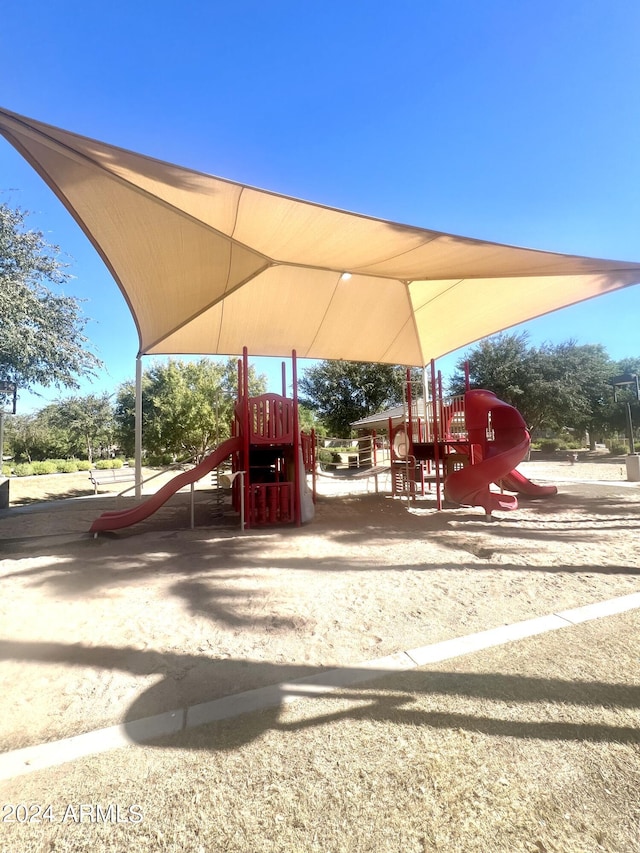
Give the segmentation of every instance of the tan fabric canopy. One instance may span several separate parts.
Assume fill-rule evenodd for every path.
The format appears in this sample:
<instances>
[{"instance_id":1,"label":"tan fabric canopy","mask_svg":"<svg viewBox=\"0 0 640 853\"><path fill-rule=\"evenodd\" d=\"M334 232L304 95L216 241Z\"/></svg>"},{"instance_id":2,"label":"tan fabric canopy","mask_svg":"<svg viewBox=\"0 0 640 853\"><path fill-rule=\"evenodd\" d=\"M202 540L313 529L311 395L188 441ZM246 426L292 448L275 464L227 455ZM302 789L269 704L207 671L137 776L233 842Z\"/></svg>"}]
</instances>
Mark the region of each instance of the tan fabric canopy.
<instances>
[{"instance_id":1,"label":"tan fabric canopy","mask_svg":"<svg viewBox=\"0 0 640 853\"><path fill-rule=\"evenodd\" d=\"M639 282L640 264L569 256L490 243L353 214L294 199L175 166L0 110L0 131L49 184L86 233L112 273L130 307L138 330L141 354L239 354L245 344L253 355L286 355L294 348L301 357L420 365L495 332L559 308Z\"/></svg>"}]
</instances>

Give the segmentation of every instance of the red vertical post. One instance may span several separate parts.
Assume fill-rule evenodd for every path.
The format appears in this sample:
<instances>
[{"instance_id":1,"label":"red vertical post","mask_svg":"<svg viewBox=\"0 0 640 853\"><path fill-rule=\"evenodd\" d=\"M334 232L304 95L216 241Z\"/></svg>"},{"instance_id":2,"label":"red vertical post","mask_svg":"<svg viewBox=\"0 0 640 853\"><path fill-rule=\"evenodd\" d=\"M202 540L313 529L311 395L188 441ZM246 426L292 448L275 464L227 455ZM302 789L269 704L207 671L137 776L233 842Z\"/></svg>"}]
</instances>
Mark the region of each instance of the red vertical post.
<instances>
[{"instance_id":1,"label":"red vertical post","mask_svg":"<svg viewBox=\"0 0 640 853\"><path fill-rule=\"evenodd\" d=\"M439 431L437 411L438 404L435 365L433 358L430 363L431 371L432 406L433 422L434 461L436 484L436 498L438 511L442 509L442 500L440 490L441 481L440 474Z\"/></svg>"},{"instance_id":2,"label":"red vertical post","mask_svg":"<svg viewBox=\"0 0 640 853\"><path fill-rule=\"evenodd\" d=\"M407 394L408 418L408 454L413 455L413 437L412 414L412 400L411 377L411 372L409 367L406 372Z\"/></svg>"},{"instance_id":3,"label":"red vertical post","mask_svg":"<svg viewBox=\"0 0 640 853\"><path fill-rule=\"evenodd\" d=\"M251 488L250 463L250 419L248 375L249 371L248 358L248 350L245 346L243 349L242 368L242 389L243 399L241 411L242 417L243 441L243 465L245 472L245 486L244 490L245 506L245 520L247 529L251 527L250 499Z\"/></svg>"},{"instance_id":4,"label":"red vertical post","mask_svg":"<svg viewBox=\"0 0 640 853\"><path fill-rule=\"evenodd\" d=\"M413 470L410 470L411 461L409 457L413 457L413 433L412 410L412 399L411 376L410 368L407 368L406 375L408 417L407 430L407 455L405 468L407 484L409 492L409 502L413 496L411 483L415 482L415 460L413 463Z\"/></svg>"},{"instance_id":5,"label":"red vertical post","mask_svg":"<svg viewBox=\"0 0 640 853\"><path fill-rule=\"evenodd\" d=\"M234 406L231 427L231 435L235 437L242 436L243 423L241 419L242 391L242 361L238 358L237 365L237 392L236 405ZM234 479L232 486L232 504L235 511L240 511L240 484L238 479ZM232 455L232 474L243 469L242 454L242 450Z\"/></svg>"},{"instance_id":6,"label":"red vertical post","mask_svg":"<svg viewBox=\"0 0 640 853\"><path fill-rule=\"evenodd\" d=\"M392 495L395 496L396 492L396 488L394 470L393 436L393 423L391 418L389 416L388 423L389 449L389 459L391 471Z\"/></svg>"},{"instance_id":7,"label":"red vertical post","mask_svg":"<svg viewBox=\"0 0 640 853\"><path fill-rule=\"evenodd\" d=\"M282 388L282 396L285 397L287 396L286 381L286 365L284 361L281 364Z\"/></svg>"},{"instance_id":8,"label":"red vertical post","mask_svg":"<svg viewBox=\"0 0 640 853\"><path fill-rule=\"evenodd\" d=\"M421 460L420 465L420 472L421 478L420 482L421 490L421 495L425 495L425 468L427 463ZM422 420L418 415L417 420L417 438L418 442L422 442L426 439L423 438Z\"/></svg>"},{"instance_id":9,"label":"red vertical post","mask_svg":"<svg viewBox=\"0 0 640 853\"><path fill-rule=\"evenodd\" d=\"M293 404L294 464L294 515L296 526L301 526L301 496L300 492L301 488L300 455L300 437L299 424L298 401L297 376L297 362L296 351L292 350L292 370Z\"/></svg>"},{"instance_id":10,"label":"red vertical post","mask_svg":"<svg viewBox=\"0 0 640 853\"><path fill-rule=\"evenodd\" d=\"M469 362L465 360L464 365L465 389L465 393L470 390L470 377ZM474 458L473 446L469 440L469 462L473 465L475 461ZM466 397L463 398L462 409L465 414L465 429L467 433L467 439L469 439L468 430L466 426Z\"/></svg>"},{"instance_id":11,"label":"red vertical post","mask_svg":"<svg viewBox=\"0 0 640 853\"><path fill-rule=\"evenodd\" d=\"M438 398L438 415L440 427L440 433L443 440L447 439L446 438L444 411L442 385L442 375L440 370L437 374Z\"/></svg>"}]
</instances>

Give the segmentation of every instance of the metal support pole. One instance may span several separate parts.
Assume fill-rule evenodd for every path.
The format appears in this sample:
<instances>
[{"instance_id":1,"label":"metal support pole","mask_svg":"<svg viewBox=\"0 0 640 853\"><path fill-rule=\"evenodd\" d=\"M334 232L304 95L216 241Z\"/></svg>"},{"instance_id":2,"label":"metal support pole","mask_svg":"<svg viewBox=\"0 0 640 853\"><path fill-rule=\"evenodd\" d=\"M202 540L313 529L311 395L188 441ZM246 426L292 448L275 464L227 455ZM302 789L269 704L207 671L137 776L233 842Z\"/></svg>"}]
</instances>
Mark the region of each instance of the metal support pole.
<instances>
[{"instance_id":1,"label":"metal support pole","mask_svg":"<svg viewBox=\"0 0 640 853\"><path fill-rule=\"evenodd\" d=\"M629 446L630 454L633 455L635 454L635 448L634 439L632 418L631 411L631 403L627 401L626 408L627 427L629 442Z\"/></svg>"}]
</instances>

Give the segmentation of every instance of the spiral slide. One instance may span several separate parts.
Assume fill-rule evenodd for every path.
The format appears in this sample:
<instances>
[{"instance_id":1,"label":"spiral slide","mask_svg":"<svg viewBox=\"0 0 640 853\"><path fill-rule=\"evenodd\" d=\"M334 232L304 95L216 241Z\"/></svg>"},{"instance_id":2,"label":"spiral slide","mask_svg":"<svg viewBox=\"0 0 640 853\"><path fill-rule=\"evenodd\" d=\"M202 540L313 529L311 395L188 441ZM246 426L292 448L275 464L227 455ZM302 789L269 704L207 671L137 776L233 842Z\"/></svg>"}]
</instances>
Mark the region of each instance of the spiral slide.
<instances>
[{"instance_id":1,"label":"spiral slide","mask_svg":"<svg viewBox=\"0 0 640 853\"><path fill-rule=\"evenodd\" d=\"M447 477L444 488L445 498L451 502L469 506L482 506L488 516L495 510L515 510L519 505L515 496L490 491L490 485L507 477L526 454L529 446L529 437L527 433L521 440L508 448L473 465L454 472Z\"/></svg>"},{"instance_id":2,"label":"spiral slide","mask_svg":"<svg viewBox=\"0 0 640 853\"><path fill-rule=\"evenodd\" d=\"M515 408L499 400L491 391L473 390L465 393L465 407L470 441L482 448L482 459L475 464L453 472L446 478L444 490L445 498L449 501L463 505L482 506L488 516L495 510L513 510L518 508L517 496L490 491L490 485L513 476L515 468L526 456L530 443L530 438L523 418ZM486 429L490 422L494 434L493 441L486 441Z\"/></svg>"},{"instance_id":3,"label":"spiral slide","mask_svg":"<svg viewBox=\"0 0 640 853\"><path fill-rule=\"evenodd\" d=\"M114 530L132 525L143 520L155 512L174 494L184 486L196 481L215 468L229 456L241 449L241 440L236 436L225 441L207 456L193 469L180 473L142 503L128 510L105 512L93 522L90 531L94 533L109 530Z\"/></svg>"},{"instance_id":4,"label":"spiral slide","mask_svg":"<svg viewBox=\"0 0 640 853\"><path fill-rule=\"evenodd\" d=\"M503 477L499 483L504 489L533 497L539 497L555 495L558 491L556 485L542 485L534 483L517 470L512 470L509 474Z\"/></svg>"}]
</instances>

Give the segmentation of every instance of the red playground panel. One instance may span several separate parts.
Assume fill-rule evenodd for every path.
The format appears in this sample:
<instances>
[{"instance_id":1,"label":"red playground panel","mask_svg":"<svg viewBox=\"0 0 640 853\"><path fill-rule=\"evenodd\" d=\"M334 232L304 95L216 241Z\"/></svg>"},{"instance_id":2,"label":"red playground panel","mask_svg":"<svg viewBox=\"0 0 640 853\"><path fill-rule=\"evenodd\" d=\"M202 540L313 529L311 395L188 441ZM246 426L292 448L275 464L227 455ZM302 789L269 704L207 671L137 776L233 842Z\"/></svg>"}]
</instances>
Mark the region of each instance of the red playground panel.
<instances>
[{"instance_id":1,"label":"red playground panel","mask_svg":"<svg viewBox=\"0 0 640 853\"><path fill-rule=\"evenodd\" d=\"M215 449L193 469L180 473L155 494L130 510L107 512L94 521L90 530L96 534L100 531L113 530L137 523L156 511L179 489L196 481L230 457L232 472L239 475L233 478L232 503L237 512L243 509L245 528L269 525L302 524L303 489L305 504L305 520L311 520L315 498L315 434L305 435L299 432L297 395L296 354L292 352L294 398L271 393L250 397L248 393L248 355L246 347L238 364L238 394L232 426L232 437ZM312 495L306 484L306 473L314 474L314 490ZM283 363L283 393L286 387Z\"/></svg>"},{"instance_id":2,"label":"red playground panel","mask_svg":"<svg viewBox=\"0 0 640 853\"><path fill-rule=\"evenodd\" d=\"M467 506L481 506L488 518L497 509L505 511L518 509L517 492L532 497L545 497L557 494L556 486L534 484L515 469L526 457L531 443L527 426L517 409L498 399L493 392L481 389L467 390L463 396L443 401L440 374L436 380L433 361L431 387L436 389L435 399L425 404L423 417L412 416L409 373L407 377L407 399L409 415L401 425L389 425L391 440L392 489L394 494L414 496L424 493L425 485L434 486L438 509L442 508L442 495L449 502Z\"/></svg>"}]
</instances>

